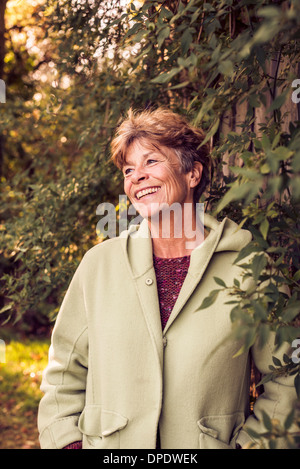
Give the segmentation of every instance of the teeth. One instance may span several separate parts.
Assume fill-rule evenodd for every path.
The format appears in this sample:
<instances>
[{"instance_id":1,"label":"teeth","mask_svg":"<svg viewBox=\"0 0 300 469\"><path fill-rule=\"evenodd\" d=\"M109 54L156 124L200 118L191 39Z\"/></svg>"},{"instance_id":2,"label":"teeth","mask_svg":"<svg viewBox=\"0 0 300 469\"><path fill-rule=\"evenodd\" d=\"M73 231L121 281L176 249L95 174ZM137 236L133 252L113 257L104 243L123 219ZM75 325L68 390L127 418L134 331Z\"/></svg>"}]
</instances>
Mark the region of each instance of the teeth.
<instances>
[{"instance_id":1,"label":"teeth","mask_svg":"<svg viewBox=\"0 0 300 469\"><path fill-rule=\"evenodd\" d=\"M139 199L144 196L151 193L157 192L159 188L158 187L145 189L143 190L138 192L136 196L137 196L138 200Z\"/></svg>"}]
</instances>

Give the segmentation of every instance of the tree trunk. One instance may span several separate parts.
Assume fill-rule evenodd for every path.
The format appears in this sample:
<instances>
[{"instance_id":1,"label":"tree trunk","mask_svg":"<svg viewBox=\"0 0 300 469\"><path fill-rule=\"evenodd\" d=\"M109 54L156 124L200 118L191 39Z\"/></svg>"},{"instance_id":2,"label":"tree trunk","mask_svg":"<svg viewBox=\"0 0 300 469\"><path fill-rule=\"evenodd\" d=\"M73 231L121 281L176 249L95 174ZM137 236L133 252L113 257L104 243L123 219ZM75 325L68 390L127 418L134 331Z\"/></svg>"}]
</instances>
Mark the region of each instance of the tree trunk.
<instances>
[{"instance_id":1,"label":"tree trunk","mask_svg":"<svg viewBox=\"0 0 300 469\"><path fill-rule=\"evenodd\" d=\"M7 0L0 0L0 79L4 81L4 68L5 48L5 12ZM0 134L0 177L2 176L3 170L3 163L4 153L3 149L4 143L4 138L2 134Z\"/></svg>"},{"instance_id":2,"label":"tree trunk","mask_svg":"<svg viewBox=\"0 0 300 469\"><path fill-rule=\"evenodd\" d=\"M4 69L5 48L5 12L7 0L0 0L0 79L3 79Z\"/></svg>"}]
</instances>

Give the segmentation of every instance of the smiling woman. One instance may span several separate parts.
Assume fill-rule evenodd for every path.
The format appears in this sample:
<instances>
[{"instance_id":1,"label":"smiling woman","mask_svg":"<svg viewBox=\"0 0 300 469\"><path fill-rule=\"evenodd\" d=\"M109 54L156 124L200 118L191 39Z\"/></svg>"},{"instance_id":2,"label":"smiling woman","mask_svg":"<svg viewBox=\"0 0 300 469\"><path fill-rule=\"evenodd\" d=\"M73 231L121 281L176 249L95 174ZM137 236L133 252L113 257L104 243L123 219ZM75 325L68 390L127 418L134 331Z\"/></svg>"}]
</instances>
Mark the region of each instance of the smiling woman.
<instances>
[{"instance_id":1,"label":"smiling woman","mask_svg":"<svg viewBox=\"0 0 300 469\"><path fill-rule=\"evenodd\" d=\"M252 441L247 429L258 434L263 428L263 412L282 420L290 411L296 396L292 380L284 377L268 381L264 393L255 402L254 415L249 415L250 358L251 354L259 371L266 374L272 361L272 339L263 348L256 342L249 353L238 354L242 343L231 338L230 301L232 297L226 289L211 303L202 308L205 299L215 286L215 278L222 285L237 283L256 294L252 281L235 262L239 252L251 241L251 234L227 218L219 222L208 214L204 214L205 238L197 235L203 227L197 211L197 202L208 182L210 155L201 130L193 128L184 118L163 108L135 114L131 111L118 128L112 144L112 159L123 172L125 193L142 216L141 224L131 227L120 236L104 241L87 252L76 272L61 307L53 333L48 365L41 387L45 394L40 403L39 416L40 439L42 448L141 449L235 449ZM168 234L164 229L164 216L168 214ZM178 225L182 228L182 236L174 236Z\"/></svg>"}]
</instances>

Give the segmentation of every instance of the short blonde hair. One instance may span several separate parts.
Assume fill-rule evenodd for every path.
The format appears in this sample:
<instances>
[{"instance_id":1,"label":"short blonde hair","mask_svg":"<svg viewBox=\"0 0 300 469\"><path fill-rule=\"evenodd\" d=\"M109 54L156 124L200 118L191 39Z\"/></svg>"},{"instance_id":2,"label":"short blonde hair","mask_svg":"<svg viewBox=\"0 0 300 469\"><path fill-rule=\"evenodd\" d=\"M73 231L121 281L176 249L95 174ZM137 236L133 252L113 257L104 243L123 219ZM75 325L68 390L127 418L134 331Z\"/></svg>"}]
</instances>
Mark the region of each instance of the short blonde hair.
<instances>
[{"instance_id":1,"label":"short blonde hair","mask_svg":"<svg viewBox=\"0 0 300 469\"><path fill-rule=\"evenodd\" d=\"M164 146L173 150L178 157L181 167L182 172L186 173L192 170L194 162L198 161L202 163L203 167L203 171L201 180L194 193L194 200L198 201L201 195L206 188L209 182L211 160L209 147L206 143L200 147L205 137L204 132L199 128L193 127L184 117L165 108L158 108L154 110L147 110L140 112L135 112L130 108L127 116L116 129L116 134L112 141L111 145L112 155L111 159L118 168L122 169L126 161L126 155L129 147L136 139L143 139L152 144L157 148Z\"/></svg>"}]
</instances>

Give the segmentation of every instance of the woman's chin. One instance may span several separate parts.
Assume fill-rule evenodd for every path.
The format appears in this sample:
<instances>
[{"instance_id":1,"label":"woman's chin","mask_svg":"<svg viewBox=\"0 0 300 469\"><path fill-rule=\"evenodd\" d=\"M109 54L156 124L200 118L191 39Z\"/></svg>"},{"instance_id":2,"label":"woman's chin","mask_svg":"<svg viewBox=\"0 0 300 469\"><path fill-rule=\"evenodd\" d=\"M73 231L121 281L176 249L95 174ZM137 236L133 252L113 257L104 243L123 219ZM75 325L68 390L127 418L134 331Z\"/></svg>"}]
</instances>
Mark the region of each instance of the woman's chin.
<instances>
[{"instance_id":1,"label":"woman's chin","mask_svg":"<svg viewBox=\"0 0 300 469\"><path fill-rule=\"evenodd\" d=\"M160 215L164 212L168 212L170 210L170 206L168 203L164 202L165 203L157 202L146 202L148 203L142 202L137 202L139 203L134 203L134 206L138 213L144 218L150 219L150 217L153 222L158 222L159 220Z\"/></svg>"},{"instance_id":2,"label":"woman's chin","mask_svg":"<svg viewBox=\"0 0 300 469\"><path fill-rule=\"evenodd\" d=\"M149 219L157 217L160 211L159 204L135 203L137 204L134 204L135 208L140 215L144 218Z\"/></svg>"}]
</instances>

